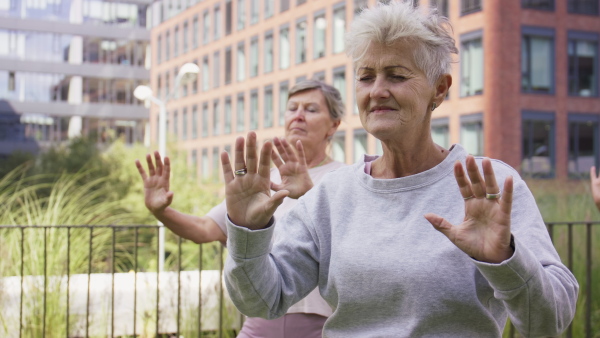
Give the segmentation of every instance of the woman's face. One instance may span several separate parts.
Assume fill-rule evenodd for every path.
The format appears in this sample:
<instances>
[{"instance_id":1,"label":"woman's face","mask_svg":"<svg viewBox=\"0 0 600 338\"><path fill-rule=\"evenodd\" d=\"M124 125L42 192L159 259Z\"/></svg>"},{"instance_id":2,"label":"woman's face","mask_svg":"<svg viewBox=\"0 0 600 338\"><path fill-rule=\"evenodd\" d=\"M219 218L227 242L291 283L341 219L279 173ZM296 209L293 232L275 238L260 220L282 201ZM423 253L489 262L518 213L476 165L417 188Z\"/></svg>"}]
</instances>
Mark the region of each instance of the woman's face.
<instances>
[{"instance_id":1,"label":"woman's face","mask_svg":"<svg viewBox=\"0 0 600 338\"><path fill-rule=\"evenodd\" d=\"M333 135L339 125L339 121L336 122L332 120L324 96L321 91L316 89L299 92L290 97L287 103L287 108L285 114L285 136L287 141L294 145L297 140L301 140L305 148L312 150L320 146L324 147L327 143L327 138Z\"/></svg>"},{"instance_id":2,"label":"woman's face","mask_svg":"<svg viewBox=\"0 0 600 338\"><path fill-rule=\"evenodd\" d=\"M386 140L400 137L402 138L423 134L423 128L429 129L430 108L433 102L435 91L434 87L430 85L423 71L417 68L413 55L414 48L410 43L402 41L388 46L377 43L372 43L364 58L357 64L356 79L356 98L362 124L366 130L380 140Z\"/></svg>"}]
</instances>

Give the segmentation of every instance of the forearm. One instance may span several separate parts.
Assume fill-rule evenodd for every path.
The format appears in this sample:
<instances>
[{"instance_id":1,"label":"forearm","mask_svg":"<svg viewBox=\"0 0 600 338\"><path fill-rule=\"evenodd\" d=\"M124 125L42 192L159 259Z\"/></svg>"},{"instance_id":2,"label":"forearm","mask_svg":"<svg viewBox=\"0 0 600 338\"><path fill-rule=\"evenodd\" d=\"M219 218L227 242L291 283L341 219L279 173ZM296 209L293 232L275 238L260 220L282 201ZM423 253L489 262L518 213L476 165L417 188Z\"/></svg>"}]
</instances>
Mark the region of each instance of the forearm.
<instances>
[{"instance_id":1,"label":"forearm","mask_svg":"<svg viewBox=\"0 0 600 338\"><path fill-rule=\"evenodd\" d=\"M226 236L218 228L214 221L208 217L199 217L182 213L168 206L165 210L159 213L154 213L155 217L174 233L181 237L192 241L199 244L206 243L218 240L222 242L226 241Z\"/></svg>"}]
</instances>

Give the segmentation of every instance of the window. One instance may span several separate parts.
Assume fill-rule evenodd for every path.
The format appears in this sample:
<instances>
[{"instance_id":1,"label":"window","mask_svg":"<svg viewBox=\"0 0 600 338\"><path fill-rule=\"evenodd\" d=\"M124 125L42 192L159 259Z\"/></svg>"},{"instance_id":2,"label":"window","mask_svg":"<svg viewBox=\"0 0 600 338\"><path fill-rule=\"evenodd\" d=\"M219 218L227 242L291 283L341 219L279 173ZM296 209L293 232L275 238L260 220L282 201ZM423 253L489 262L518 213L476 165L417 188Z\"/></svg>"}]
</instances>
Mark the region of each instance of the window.
<instances>
[{"instance_id":1,"label":"window","mask_svg":"<svg viewBox=\"0 0 600 338\"><path fill-rule=\"evenodd\" d=\"M245 110L244 97L243 93L239 93L237 98L236 111L237 109L236 118L236 131L239 132L243 132L245 128Z\"/></svg>"},{"instance_id":2,"label":"window","mask_svg":"<svg viewBox=\"0 0 600 338\"><path fill-rule=\"evenodd\" d=\"M179 42L180 38L179 33L179 28L177 25L174 30L173 41L174 46L173 47L173 56L176 57L179 55Z\"/></svg>"},{"instance_id":3,"label":"window","mask_svg":"<svg viewBox=\"0 0 600 338\"><path fill-rule=\"evenodd\" d=\"M554 93L554 30L550 29L526 27L523 30L521 58L522 78L522 90L525 92L538 93Z\"/></svg>"},{"instance_id":4,"label":"window","mask_svg":"<svg viewBox=\"0 0 600 338\"><path fill-rule=\"evenodd\" d=\"M250 0L250 24L253 25L259 22L259 0Z\"/></svg>"},{"instance_id":5,"label":"window","mask_svg":"<svg viewBox=\"0 0 600 338\"><path fill-rule=\"evenodd\" d=\"M213 55L213 88L218 88L220 85L220 77L221 73L220 64L220 52L216 51Z\"/></svg>"},{"instance_id":6,"label":"window","mask_svg":"<svg viewBox=\"0 0 600 338\"><path fill-rule=\"evenodd\" d=\"M325 56L325 48L326 42L325 40L326 36L326 28L327 24L325 18L325 11L323 10L316 13L314 17L314 28L313 32L314 36L313 41L314 45L313 46L313 59L317 59Z\"/></svg>"},{"instance_id":7,"label":"window","mask_svg":"<svg viewBox=\"0 0 600 338\"><path fill-rule=\"evenodd\" d=\"M198 91L198 87L199 77L196 77L192 82L192 94L196 94ZM198 64L198 60L196 59L192 61L194 62L193 63L197 65Z\"/></svg>"},{"instance_id":8,"label":"window","mask_svg":"<svg viewBox=\"0 0 600 338\"><path fill-rule=\"evenodd\" d=\"M212 158L213 161L212 166L212 176L215 181L218 180L219 175L219 168L220 160L219 151L219 147L217 146L218 147L213 147Z\"/></svg>"},{"instance_id":9,"label":"window","mask_svg":"<svg viewBox=\"0 0 600 338\"><path fill-rule=\"evenodd\" d=\"M483 149L483 133L482 114L473 114L471 115L464 115L460 117L461 123L461 134L460 132L461 143L466 150L466 151L475 156L482 156L484 152Z\"/></svg>"},{"instance_id":10,"label":"window","mask_svg":"<svg viewBox=\"0 0 600 338\"><path fill-rule=\"evenodd\" d=\"M439 14L443 16L448 17L449 15L448 4L448 0L431 0L431 6L437 8Z\"/></svg>"},{"instance_id":11,"label":"window","mask_svg":"<svg viewBox=\"0 0 600 338\"><path fill-rule=\"evenodd\" d=\"M232 0L228 0L226 1L225 10L225 35L230 35L232 31L233 20L232 17Z\"/></svg>"},{"instance_id":12,"label":"window","mask_svg":"<svg viewBox=\"0 0 600 338\"><path fill-rule=\"evenodd\" d=\"M232 124L231 126L232 120L232 105L231 98L232 97L228 96L225 98L224 115L224 134L230 134L232 130Z\"/></svg>"},{"instance_id":13,"label":"window","mask_svg":"<svg viewBox=\"0 0 600 338\"><path fill-rule=\"evenodd\" d=\"M219 101L218 99L213 102L213 135L219 135L221 127L220 122L220 106Z\"/></svg>"},{"instance_id":14,"label":"window","mask_svg":"<svg viewBox=\"0 0 600 338\"><path fill-rule=\"evenodd\" d=\"M226 85L231 83L232 81L232 54L231 47L227 47L225 53L225 83Z\"/></svg>"},{"instance_id":15,"label":"window","mask_svg":"<svg viewBox=\"0 0 600 338\"><path fill-rule=\"evenodd\" d=\"M290 0L280 0L280 12L283 12L288 10L290 6Z\"/></svg>"},{"instance_id":16,"label":"window","mask_svg":"<svg viewBox=\"0 0 600 338\"><path fill-rule=\"evenodd\" d=\"M553 11L554 9L554 0L522 0L522 6L523 8L527 8L541 10L546 10Z\"/></svg>"},{"instance_id":17,"label":"window","mask_svg":"<svg viewBox=\"0 0 600 338\"><path fill-rule=\"evenodd\" d=\"M483 92L483 80L484 64L481 31L477 31L461 36L461 63L460 67L461 71L461 97L476 95L481 95Z\"/></svg>"},{"instance_id":18,"label":"window","mask_svg":"<svg viewBox=\"0 0 600 338\"><path fill-rule=\"evenodd\" d=\"M476 12L481 10L482 9L481 0L461 0L461 15L464 15Z\"/></svg>"},{"instance_id":19,"label":"window","mask_svg":"<svg viewBox=\"0 0 600 338\"><path fill-rule=\"evenodd\" d=\"M296 64L298 64L306 62L306 28L307 24L305 18L302 18L297 21L296 28L296 40L295 47L296 51L295 60Z\"/></svg>"},{"instance_id":20,"label":"window","mask_svg":"<svg viewBox=\"0 0 600 338\"><path fill-rule=\"evenodd\" d=\"M358 130L354 130L354 162L357 162L363 159L364 159L364 155L368 153L367 148L367 134L365 130L363 129L356 129Z\"/></svg>"},{"instance_id":21,"label":"window","mask_svg":"<svg viewBox=\"0 0 600 338\"><path fill-rule=\"evenodd\" d=\"M208 44L210 41L210 26L211 26L209 13L206 9L203 14L203 44Z\"/></svg>"},{"instance_id":22,"label":"window","mask_svg":"<svg viewBox=\"0 0 600 338\"><path fill-rule=\"evenodd\" d=\"M258 43L258 37L254 36L251 40L250 49L250 77L256 77L258 74L259 68L258 70L259 65L258 56L259 58Z\"/></svg>"},{"instance_id":23,"label":"window","mask_svg":"<svg viewBox=\"0 0 600 338\"><path fill-rule=\"evenodd\" d=\"M354 15L355 17L359 14L366 8L368 7L368 1L366 0L354 0Z\"/></svg>"},{"instance_id":24,"label":"window","mask_svg":"<svg viewBox=\"0 0 600 338\"><path fill-rule=\"evenodd\" d=\"M567 4L569 13L581 14L598 15L599 13L599 4L598 0L568 0Z\"/></svg>"},{"instance_id":25,"label":"window","mask_svg":"<svg viewBox=\"0 0 600 338\"><path fill-rule=\"evenodd\" d=\"M170 58L170 32L167 31L166 33L165 40L165 60L169 60Z\"/></svg>"},{"instance_id":26,"label":"window","mask_svg":"<svg viewBox=\"0 0 600 338\"><path fill-rule=\"evenodd\" d=\"M188 41L189 35L188 22L185 22L183 28L183 52L185 53L188 51L189 47Z\"/></svg>"},{"instance_id":27,"label":"window","mask_svg":"<svg viewBox=\"0 0 600 338\"><path fill-rule=\"evenodd\" d=\"M173 135L175 140L177 140L177 138L179 135L179 125L178 112L176 109L173 113Z\"/></svg>"},{"instance_id":28,"label":"window","mask_svg":"<svg viewBox=\"0 0 600 338\"><path fill-rule=\"evenodd\" d=\"M325 71L321 71L314 73L312 77L314 79L322 82L326 82L325 81L326 74L325 76Z\"/></svg>"},{"instance_id":29,"label":"window","mask_svg":"<svg viewBox=\"0 0 600 338\"><path fill-rule=\"evenodd\" d=\"M272 86L269 86L265 88L264 97L264 118L263 127L265 128L269 128L273 126L273 93Z\"/></svg>"},{"instance_id":30,"label":"window","mask_svg":"<svg viewBox=\"0 0 600 338\"><path fill-rule=\"evenodd\" d=\"M157 53L156 51L157 59L157 64L160 64L162 61L162 43L161 36L158 36L157 39Z\"/></svg>"},{"instance_id":31,"label":"window","mask_svg":"<svg viewBox=\"0 0 600 338\"><path fill-rule=\"evenodd\" d=\"M273 55L273 35L272 31L268 31L265 35L264 40L264 62L263 67L264 73L269 73L273 71L273 64L274 60Z\"/></svg>"},{"instance_id":32,"label":"window","mask_svg":"<svg viewBox=\"0 0 600 338\"><path fill-rule=\"evenodd\" d=\"M183 119L182 126L182 131L181 136L182 134L182 140L187 140L187 133L189 124L188 117L187 108L183 108L182 115L182 121Z\"/></svg>"},{"instance_id":33,"label":"window","mask_svg":"<svg viewBox=\"0 0 600 338\"><path fill-rule=\"evenodd\" d=\"M448 149L450 145L449 138L449 120L446 116L446 118L437 118L431 120L431 133L433 142L443 147L444 148Z\"/></svg>"},{"instance_id":34,"label":"window","mask_svg":"<svg viewBox=\"0 0 600 338\"><path fill-rule=\"evenodd\" d=\"M198 18L196 15L193 20L192 42L193 49L198 47L198 33L199 29Z\"/></svg>"},{"instance_id":35,"label":"window","mask_svg":"<svg viewBox=\"0 0 600 338\"><path fill-rule=\"evenodd\" d=\"M569 153L568 170L570 176L578 177L587 176L591 167L594 166L598 167L599 159L599 127L600 115L582 114L569 114Z\"/></svg>"},{"instance_id":36,"label":"window","mask_svg":"<svg viewBox=\"0 0 600 338\"><path fill-rule=\"evenodd\" d=\"M253 90L252 92L251 90L250 103L250 130L256 130L258 127L258 112L259 108L258 97L258 92L257 90Z\"/></svg>"},{"instance_id":37,"label":"window","mask_svg":"<svg viewBox=\"0 0 600 338\"><path fill-rule=\"evenodd\" d=\"M222 24L222 20L220 6L216 5L214 9L214 29L213 34L214 32L214 41L218 40L221 36Z\"/></svg>"},{"instance_id":38,"label":"window","mask_svg":"<svg viewBox=\"0 0 600 338\"><path fill-rule=\"evenodd\" d=\"M335 134L332 139L331 144L332 144L331 149L331 156L334 160L339 162L344 163L346 162L345 157L345 132L341 131Z\"/></svg>"},{"instance_id":39,"label":"window","mask_svg":"<svg viewBox=\"0 0 600 338\"><path fill-rule=\"evenodd\" d=\"M554 173L554 113L524 112L522 118L522 156L521 171L523 176L541 178L553 177Z\"/></svg>"},{"instance_id":40,"label":"window","mask_svg":"<svg viewBox=\"0 0 600 338\"><path fill-rule=\"evenodd\" d=\"M209 63L208 56L203 57L202 74L202 83L203 91L208 91L210 86L209 83Z\"/></svg>"},{"instance_id":41,"label":"window","mask_svg":"<svg viewBox=\"0 0 600 338\"><path fill-rule=\"evenodd\" d=\"M280 34L279 53L280 51L279 68L282 69L286 69L290 67L290 60L291 54L289 36L289 27L286 25L280 29Z\"/></svg>"},{"instance_id":42,"label":"window","mask_svg":"<svg viewBox=\"0 0 600 338\"><path fill-rule=\"evenodd\" d=\"M209 118L209 112L208 103L204 103L203 105L202 116L202 137L206 137L208 136Z\"/></svg>"},{"instance_id":43,"label":"window","mask_svg":"<svg viewBox=\"0 0 600 338\"><path fill-rule=\"evenodd\" d=\"M191 151L191 160L190 158L192 172L195 174L196 173L197 163L197 150L195 149Z\"/></svg>"},{"instance_id":44,"label":"window","mask_svg":"<svg viewBox=\"0 0 600 338\"><path fill-rule=\"evenodd\" d=\"M198 135L198 114L197 107L195 104L192 108L192 139L197 139Z\"/></svg>"},{"instance_id":45,"label":"window","mask_svg":"<svg viewBox=\"0 0 600 338\"><path fill-rule=\"evenodd\" d=\"M245 55L244 46L243 42L242 42L238 44L237 51L237 82L241 82L245 80L245 64L246 60Z\"/></svg>"},{"instance_id":46,"label":"window","mask_svg":"<svg viewBox=\"0 0 600 338\"><path fill-rule=\"evenodd\" d=\"M209 177L209 166L208 153L208 149L203 149L202 152L202 176L205 180L206 179Z\"/></svg>"},{"instance_id":47,"label":"window","mask_svg":"<svg viewBox=\"0 0 600 338\"><path fill-rule=\"evenodd\" d=\"M238 31L244 29L245 26L246 16L245 0L237 0L237 29Z\"/></svg>"},{"instance_id":48,"label":"window","mask_svg":"<svg viewBox=\"0 0 600 338\"><path fill-rule=\"evenodd\" d=\"M288 82L286 81L281 83L280 82L279 89L279 122L279 126L284 126L285 124L285 113L287 110L287 103L289 90L288 87Z\"/></svg>"},{"instance_id":49,"label":"window","mask_svg":"<svg viewBox=\"0 0 600 338\"><path fill-rule=\"evenodd\" d=\"M569 32L568 37L568 55L569 65L568 69L569 77L569 95L589 97L598 95L598 34L594 33L574 32Z\"/></svg>"},{"instance_id":50,"label":"window","mask_svg":"<svg viewBox=\"0 0 600 338\"><path fill-rule=\"evenodd\" d=\"M345 46L344 43L344 39L346 20L345 6L334 6L333 19L333 53L336 54L344 51Z\"/></svg>"},{"instance_id":51,"label":"window","mask_svg":"<svg viewBox=\"0 0 600 338\"><path fill-rule=\"evenodd\" d=\"M264 15L265 19L272 17L274 13L274 0L264 0Z\"/></svg>"},{"instance_id":52,"label":"window","mask_svg":"<svg viewBox=\"0 0 600 338\"><path fill-rule=\"evenodd\" d=\"M343 67L338 67L333 70L333 86L340 92L342 100L342 102L346 102L346 85L345 66L341 66Z\"/></svg>"},{"instance_id":53,"label":"window","mask_svg":"<svg viewBox=\"0 0 600 338\"><path fill-rule=\"evenodd\" d=\"M296 6L302 5L302 4L306 3L307 0L296 0Z\"/></svg>"}]
</instances>

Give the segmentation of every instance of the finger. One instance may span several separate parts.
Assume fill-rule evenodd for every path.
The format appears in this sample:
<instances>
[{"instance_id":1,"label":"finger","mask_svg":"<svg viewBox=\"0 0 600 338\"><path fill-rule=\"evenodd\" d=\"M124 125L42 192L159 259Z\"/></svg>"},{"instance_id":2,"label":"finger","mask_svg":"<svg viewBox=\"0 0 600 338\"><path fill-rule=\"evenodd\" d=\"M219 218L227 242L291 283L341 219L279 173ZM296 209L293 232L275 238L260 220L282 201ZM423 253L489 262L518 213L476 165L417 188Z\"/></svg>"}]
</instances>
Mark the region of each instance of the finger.
<instances>
[{"instance_id":1,"label":"finger","mask_svg":"<svg viewBox=\"0 0 600 338\"><path fill-rule=\"evenodd\" d=\"M136 159L135 162L137 168L140 175L144 182L145 181L147 180L147 176L145 171L139 160Z\"/></svg>"},{"instance_id":2,"label":"finger","mask_svg":"<svg viewBox=\"0 0 600 338\"><path fill-rule=\"evenodd\" d=\"M153 163L152 158L150 154L147 154L146 157L147 162L149 170L149 174L150 176L154 176L155 174L155 168Z\"/></svg>"},{"instance_id":3,"label":"finger","mask_svg":"<svg viewBox=\"0 0 600 338\"><path fill-rule=\"evenodd\" d=\"M485 189L484 182L476 162L473 156L469 155L466 160L466 164L468 176L471 182L471 189L477 198L484 198L486 193Z\"/></svg>"},{"instance_id":4,"label":"finger","mask_svg":"<svg viewBox=\"0 0 600 338\"><path fill-rule=\"evenodd\" d=\"M170 178L170 174L171 170L170 165L170 161L169 157L165 157L164 159L163 176L167 179L167 183ZM167 189L168 191L168 186Z\"/></svg>"},{"instance_id":5,"label":"finger","mask_svg":"<svg viewBox=\"0 0 600 338\"><path fill-rule=\"evenodd\" d=\"M302 142L299 139L296 143L296 147L298 154L300 163L305 166L307 166L306 158Z\"/></svg>"},{"instance_id":6,"label":"finger","mask_svg":"<svg viewBox=\"0 0 600 338\"><path fill-rule=\"evenodd\" d=\"M221 162L223 170L224 180L226 184L230 183L234 178L233 172L230 161L229 156L227 152L223 151L221 154ZM237 144L237 139L236 141L236 146Z\"/></svg>"},{"instance_id":7,"label":"finger","mask_svg":"<svg viewBox=\"0 0 600 338\"><path fill-rule=\"evenodd\" d=\"M512 208L513 192L514 187L513 178L514 177L510 176L505 179L504 186L501 199L500 200L500 205L501 209L504 213L510 217Z\"/></svg>"},{"instance_id":8,"label":"finger","mask_svg":"<svg viewBox=\"0 0 600 338\"><path fill-rule=\"evenodd\" d=\"M159 152L157 151L155 151L154 156L155 154L156 168L156 172L158 176L162 176L163 170L163 166L161 156Z\"/></svg>"},{"instance_id":9,"label":"finger","mask_svg":"<svg viewBox=\"0 0 600 338\"><path fill-rule=\"evenodd\" d=\"M276 167L279 168L284 164L282 160L275 150L273 149L271 152L271 158Z\"/></svg>"},{"instance_id":10,"label":"finger","mask_svg":"<svg viewBox=\"0 0 600 338\"><path fill-rule=\"evenodd\" d=\"M235 148L235 157L234 162L235 170L239 170L245 168L244 151L244 145L245 141L243 137L239 137L236 139ZM229 161L229 155L228 157L227 155L228 159Z\"/></svg>"},{"instance_id":11,"label":"finger","mask_svg":"<svg viewBox=\"0 0 600 338\"><path fill-rule=\"evenodd\" d=\"M271 182L270 185L270 189L277 192L278 191L282 190L283 188L284 190L283 185L278 184Z\"/></svg>"},{"instance_id":12,"label":"finger","mask_svg":"<svg viewBox=\"0 0 600 338\"><path fill-rule=\"evenodd\" d=\"M266 142L265 142L261 150L259 167L258 170L258 174L262 177L266 178L270 178L270 162L271 160L270 155L273 151L273 147L272 142L268 141Z\"/></svg>"},{"instance_id":13,"label":"finger","mask_svg":"<svg viewBox=\"0 0 600 338\"><path fill-rule=\"evenodd\" d=\"M247 136L246 149L246 166L249 173L257 173L257 164L258 162L256 144L256 134L253 132L249 132Z\"/></svg>"},{"instance_id":14,"label":"finger","mask_svg":"<svg viewBox=\"0 0 600 338\"><path fill-rule=\"evenodd\" d=\"M598 178L598 176L596 174L596 167L594 166L593 165L590 169L590 178L592 183L594 183Z\"/></svg>"},{"instance_id":15,"label":"finger","mask_svg":"<svg viewBox=\"0 0 600 338\"><path fill-rule=\"evenodd\" d=\"M281 157L284 162L290 161L289 160L288 155L285 148L283 144L283 140L286 140L284 139L274 138L274 142L275 146L276 147L280 157Z\"/></svg>"},{"instance_id":16,"label":"finger","mask_svg":"<svg viewBox=\"0 0 600 338\"><path fill-rule=\"evenodd\" d=\"M461 194L463 198L468 198L474 196L472 191L470 182L467 177L461 162L457 160L454 165L454 172L455 178L460 190Z\"/></svg>"},{"instance_id":17,"label":"finger","mask_svg":"<svg viewBox=\"0 0 600 338\"><path fill-rule=\"evenodd\" d=\"M289 161L293 161L296 162L297 160L297 158L294 150L291 146L287 141L286 139L282 139L282 143L289 159Z\"/></svg>"},{"instance_id":18,"label":"finger","mask_svg":"<svg viewBox=\"0 0 600 338\"><path fill-rule=\"evenodd\" d=\"M282 204L285 198L289 195L289 191L285 190L281 190L272 195L265 205L265 211L270 214L274 214L278 206Z\"/></svg>"},{"instance_id":19,"label":"finger","mask_svg":"<svg viewBox=\"0 0 600 338\"><path fill-rule=\"evenodd\" d=\"M167 205L170 205L172 202L174 194L172 191L168 191L170 192L167 192L166 196L167 200Z\"/></svg>"},{"instance_id":20,"label":"finger","mask_svg":"<svg viewBox=\"0 0 600 338\"><path fill-rule=\"evenodd\" d=\"M484 158L482 163L484 175L486 191L487 192L485 193L496 194L500 192L494 173L492 164L489 158Z\"/></svg>"},{"instance_id":21,"label":"finger","mask_svg":"<svg viewBox=\"0 0 600 338\"><path fill-rule=\"evenodd\" d=\"M443 234L451 241L454 243L454 238L453 225L446 220L444 218L432 213L428 213L423 216L431 223L434 228Z\"/></svg>"}]
</instances>

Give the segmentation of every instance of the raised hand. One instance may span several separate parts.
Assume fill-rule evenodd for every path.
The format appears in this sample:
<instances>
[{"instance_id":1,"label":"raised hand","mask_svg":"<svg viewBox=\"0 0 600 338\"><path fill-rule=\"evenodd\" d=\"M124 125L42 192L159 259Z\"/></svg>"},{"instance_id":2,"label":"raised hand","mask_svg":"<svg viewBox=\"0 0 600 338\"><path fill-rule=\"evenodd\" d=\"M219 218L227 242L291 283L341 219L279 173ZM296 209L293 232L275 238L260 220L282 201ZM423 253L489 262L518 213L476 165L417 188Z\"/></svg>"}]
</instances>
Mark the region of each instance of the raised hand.
<instances>
[{"instance_id":1,"label":"raised hand","mask_svg":"<svg viewBox=\"0 0 600 338\"><path fill-rule=\"evenodd\" d=\"M229 219L235 224L254 230L261 229L268 225L276 209L290 192L282 189L271 196L270 191L270 159L273 148L272 142L266 142L263 146L260 156L260 163L257 155L256 136L255 132L248 132L246 147L246 156L244 160L244 137L236 138L234 170L232 167L228 154L224 151L221 156L226 192L226 201Z\"/></svg>"},{"instance_id":2,"label":"raised hand","mask_svg":"<svg viewBox=\"0 0 600 338\"><path fill-rule=\"evenodd\" d=\"M461 163L457 162L454 167L454 173L462 196L465 201L465 217L463 223L457 225L453 225L443 218L437 215L429 213L424 216L436 229L442 233L460 249L473 258L482 262L499 263L511 257L513 253L511 245L511 215L513 188L513 177L507 177L504 183L504 188L500 197L500 190L497 184L490 159L484 159L482 163L485 181L481 176L475 160L472 156L467 156L466 163L468 179Z\"/></svg>"},{"instance_id":3,"label":"raised hand","mask_svg":"<svg viewBox=\"0 0 600 338\"><path fill-rule=\"evenodd\" d=\"M151 154L146 154L146 159L148 166L148 176L146 173L142 165L139 160L134 161L144 183L145 199L145 205L155 215L162 213L172 202L174 193L169 191L170 183L170 161L168 157L164 158L164 166L159 152L155 150L154 155L156 162L156 168L153 162Z\"/></svg>"},{"instance_id":4,"label":"raised hand","mask_svg":"<svg viewBox=\"0 0 600 338\"><path fill-rule=\"evenodd\" d=\"M273 162L280 172L281 180L280 184L271 183L271 189L275 191L286 190L290 193L288 197L296 199L300 197L313 187L313 183L308 172L308 168L304 151L302 144L299 139L296 143L296 150L284 139L274 138L274 144L277 150L272 150L271 157Z\"/></svg>"},{"instance_id":5,"label":"raised hand","mask_svg":"<svg viewBox=\"0 0 600 338\"><path fill-rule=\"evenodd\" d=\"M592 166L590 170L590 175L591 185L592 195L595 203L598 209L600 210L600 176L596 175L596 167Z\"/></svg>"}]
</instances>

